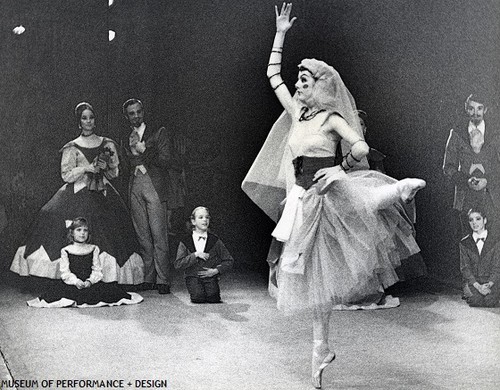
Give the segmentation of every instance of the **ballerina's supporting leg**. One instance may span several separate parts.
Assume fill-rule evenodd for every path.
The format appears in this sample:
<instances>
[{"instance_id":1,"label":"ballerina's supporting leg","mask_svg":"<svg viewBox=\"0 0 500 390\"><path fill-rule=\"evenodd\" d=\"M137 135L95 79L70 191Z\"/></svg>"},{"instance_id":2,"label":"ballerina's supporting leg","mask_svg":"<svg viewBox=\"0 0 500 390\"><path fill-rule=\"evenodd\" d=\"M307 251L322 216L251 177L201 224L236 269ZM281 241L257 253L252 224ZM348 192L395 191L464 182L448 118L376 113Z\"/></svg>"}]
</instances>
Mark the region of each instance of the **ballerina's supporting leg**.
<instances>
[{"instance_id":1,"label":"ballerina's supporting leg","mask_svg":"<svg viewBox=\"0 0 500 390\"><path fill-rule=\"evenodd\" d=\"M386 208L397 202L401 201L405 203L410 203L414 198L418 191L426 186L425 180L410 178L399 180L399 181L393 184L388 184L377 188L373 190L372 201L375 204L377 209L381 210Z\"/></svg>"},{"instance_id":2,"label":"ballerina's supporting leg","mask_svg":"<svg viewBox=\"0 0 500 390\"><path fill-rule=\"evenodd\" d=\"M321 389L322 383L322 377L323 371L335 358L335 353L330 350L328 342L329 326L331 311L325 311L319 308L315 308L313 311L313 343L312 366L312 384L317 389Z\"/></svg>"}]
</instances>

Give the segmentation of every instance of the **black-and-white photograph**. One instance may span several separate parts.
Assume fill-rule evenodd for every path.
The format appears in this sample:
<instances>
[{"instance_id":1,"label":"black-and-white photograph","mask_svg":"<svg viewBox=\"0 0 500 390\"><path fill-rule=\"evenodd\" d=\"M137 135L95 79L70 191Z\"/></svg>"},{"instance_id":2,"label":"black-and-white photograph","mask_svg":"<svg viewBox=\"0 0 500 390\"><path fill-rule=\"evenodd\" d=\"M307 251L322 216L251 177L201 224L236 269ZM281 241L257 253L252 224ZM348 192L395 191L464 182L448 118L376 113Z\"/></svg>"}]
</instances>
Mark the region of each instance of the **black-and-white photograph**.
<instances>
[{"instance_id":1,"label":"black-and-white photograph","mask_svg":"<svg viewBox=\"0 0 500 390\"><path fill-rule=\"evenodd\" d=\"M289 3L265 0L0 0L0 390L38 389L299 390L309 389L424 390L500 389L500 0L297 0Z\"/></svg>"}]
</instances>

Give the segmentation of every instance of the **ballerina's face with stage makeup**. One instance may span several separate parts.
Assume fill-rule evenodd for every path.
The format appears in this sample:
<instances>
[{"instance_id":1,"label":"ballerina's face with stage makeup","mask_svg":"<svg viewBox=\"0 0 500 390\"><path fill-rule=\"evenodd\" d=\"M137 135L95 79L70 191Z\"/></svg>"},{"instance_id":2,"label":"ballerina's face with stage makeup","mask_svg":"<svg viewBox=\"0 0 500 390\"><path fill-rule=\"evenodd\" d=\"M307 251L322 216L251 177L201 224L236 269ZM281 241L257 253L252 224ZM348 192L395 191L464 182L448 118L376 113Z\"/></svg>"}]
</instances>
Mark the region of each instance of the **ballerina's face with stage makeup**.
<instances>
[{"instance_id":1,"label":"ballerina's face with stage makeup","mask_svg":"<svg viewBox=\"0 0 500 390\"><path fill-rule=\"evenodd\" d=\"M307 70L300 70L298 75L298 79L295 85L296 89L296 96L299 102L311 108L311 106L313 101L312 97L313 93L313 87L315 83L315 80L311 73Z\"/></svg>"}]
</instances>

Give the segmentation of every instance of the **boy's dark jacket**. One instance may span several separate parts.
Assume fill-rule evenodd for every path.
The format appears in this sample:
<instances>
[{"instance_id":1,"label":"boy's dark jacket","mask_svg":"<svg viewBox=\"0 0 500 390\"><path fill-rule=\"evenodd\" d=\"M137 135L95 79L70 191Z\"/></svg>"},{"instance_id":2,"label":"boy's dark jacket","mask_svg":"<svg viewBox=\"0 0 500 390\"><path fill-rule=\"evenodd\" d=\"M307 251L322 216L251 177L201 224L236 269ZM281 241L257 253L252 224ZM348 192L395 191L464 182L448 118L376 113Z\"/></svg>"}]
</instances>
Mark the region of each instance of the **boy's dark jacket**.
<instances>
[{"instance_id":1,"label":"boy's dark jacket","mask_svg":"<svg viewBox=\"0 0 500 390\"><path fill-rule=\"evenodd\" d=\"M220 275L233 267L234 260L225 246L219 238L215 234L209 233L207 235L207 240L204 252L209 254L209 259L205 261L196 257L195 253L196 251L192 235L186 235L180 240L174 265L175 269L184 269L184 273L185 277L192 276L198 276L198 271L202 271L206 268L218 268Z\"/></svg>"},{"instance_id":2,"label":"boy's dark jacket","mask_svg":"<svg viewBox=\"0 0 500 390\"><path fill-rule=\"evenodd\" d=\"M500 239L489 232L480 255L471 233L463 238L460 243L460 266L462 274L469 284L473 285L476 281L481 284L491 281L496 284L500 282Z\"/></svg>"}]
</instances>

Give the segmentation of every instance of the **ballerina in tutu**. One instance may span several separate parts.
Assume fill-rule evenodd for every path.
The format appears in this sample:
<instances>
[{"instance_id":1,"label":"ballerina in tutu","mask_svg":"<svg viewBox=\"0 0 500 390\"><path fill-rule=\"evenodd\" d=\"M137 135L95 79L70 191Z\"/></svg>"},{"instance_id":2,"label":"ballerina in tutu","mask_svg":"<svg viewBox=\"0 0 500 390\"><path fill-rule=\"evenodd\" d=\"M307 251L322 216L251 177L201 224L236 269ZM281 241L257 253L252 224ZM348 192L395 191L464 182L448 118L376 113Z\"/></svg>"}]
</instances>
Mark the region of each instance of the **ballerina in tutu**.
<instances>
[{"instance_id":1,"label":"ballerina in tutu","mask_svg":"<svg viewBox=\"0 0 500 390\"><path fill-rule=\"evenodd\" d=\"M64 307L86 307L115 306L125 304L135 304L140 302L144 299L138 294L124 292L115 282L109 283L103 283L102 264L99 256L100 251L97 246L90 243L89 225L86 219L80 217L70 222L68 230L68 238L71 243L61 250L61 259L60 263L61 281L52 285L50 289L39 298L28 301L27 304L32 307L45 307L49 308Z\"/></svg>"},{"instance_id":2,"label":"ballerina in tutu","mask_svg":"<svg viewBox=\"0 0 500 390\"><path fill-rule=\"evenodd\" d=\"M103 281L108 282L116 281L121 284L134 285L144 282L144 265L139 252L139 246L128 210L123 200L110 182L119 175L119 161L115 141L95 134L95 110L89 103L83 102L76 106L74 115L82 134L62 147L61 170L62 179L66 182L42 208L32 224L25 240L25 244L17 249L10 270L22 276L34 276L53 279L60 279L60 248L66 244L66 228L65 221L84 215L92 227L96 245L100 246L103 277Z\"/></svg>"},{"instance_id":3,"label":"ballerina in tutu","mask_svg":"<svg viewBox=\"0 0 500 390\"><path fill-rule=\"evenodd\" d=\"M282 248L275 264L271 265L271 281L275 281L277 286L270 285L271 292L277 299L277 307L287 313L310 308L313 314L313 336L312 379L314 387L321 388L323 369L336 358L328 340L329 323L332 310L338 307L372 308L387 307L383 289L399 281L395 270L401 266L401 261L420 251L413 236L412 225L400 204L412 201L417 191L426 186L425 181L418 179L406 179L398 181L377 171L370 170L366 158L370 148L364 140L354 100L337 72L324 62L314 59L305 59L300 63L295 96L291 95L280 74L284 37L297 18L290 19L291 5L283 3L280 13L275 6L277 28L267 72L270 83L285 111L273 127L263 147L242 184L242 188L259 207L278 223L273 233L274 238L282 243ZM335 152L340 141L349 148L340 165L334 166ZM285 196L284 208L280 214Z\"/></svg>"}]
</instances>

